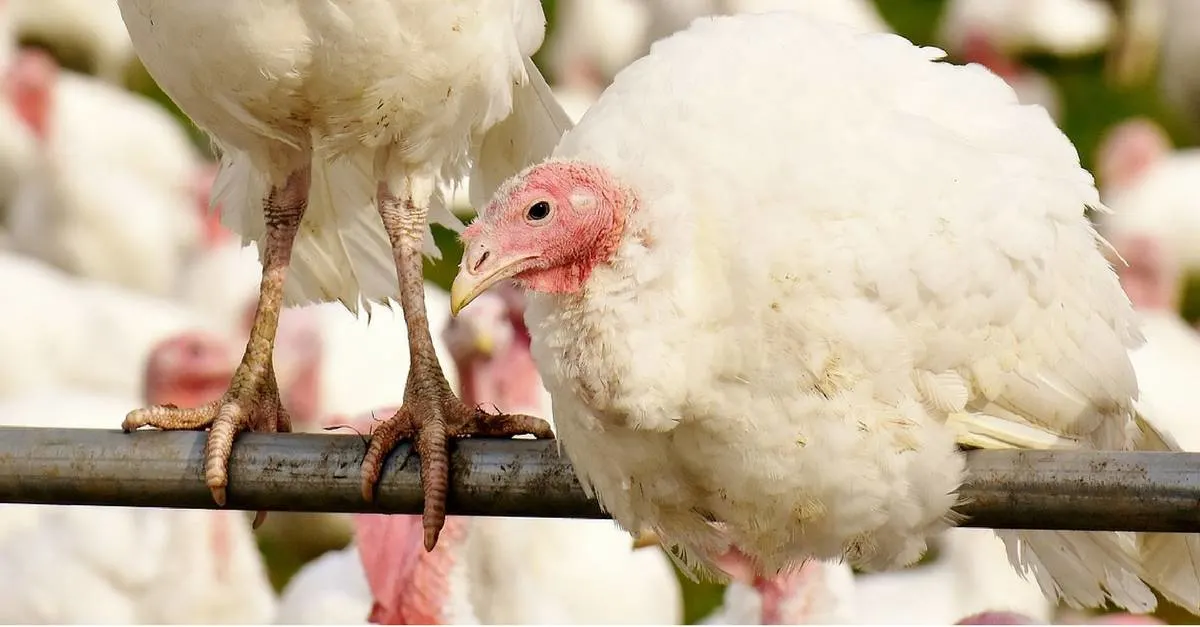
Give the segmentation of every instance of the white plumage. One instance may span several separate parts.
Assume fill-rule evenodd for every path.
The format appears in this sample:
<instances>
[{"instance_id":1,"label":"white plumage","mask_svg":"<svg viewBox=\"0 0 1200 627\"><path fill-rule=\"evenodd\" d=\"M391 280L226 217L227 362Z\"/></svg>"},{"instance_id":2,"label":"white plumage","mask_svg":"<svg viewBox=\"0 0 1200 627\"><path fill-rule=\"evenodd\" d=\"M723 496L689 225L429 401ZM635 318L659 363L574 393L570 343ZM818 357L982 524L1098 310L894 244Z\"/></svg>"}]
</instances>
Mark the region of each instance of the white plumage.
<instances>
[{"instance_id":1,"label":"white plumage","mask_svg":"<svg viewBox=\"0 0 1200 627\"><path fill-rule=\"evenodd\" d=\"M686 28L696 19L704 16L725 15L744 13L761 13L777 11L793 11L866 32L887 32L891 30L870 0L806 0L799 2L788 0L646 0L645 4L650 17L646 42L642 53L654 42Z\"/></svg>"},{"instance_id":2,"label":"white plumage","mask_svg":"<svg viewBox=\"0 0 1200 627\"><path fill-rule=\"evenodd\" d=\"M555 86L566 86L577 89L597 92L610 82L617 73L645 51L649 15L645 0L610 0L603 2L592 0L560 0L556 6L556 22L552 37L547 41L547 55L551 63L550 71Z\"/></svg>"},{"instance_id":3,"label":"white plumage","mask_svg":"<svg viewBox=\"0 0 1200 627\"><path fill-rule=\"evenodd\" d=\"M1027 580L1013 571L1009 563L1004 543L988 529L954 528L941 536L937 558L931 563L918 565L902 571L860 574L855 581L855 622L859 624L952 624L966 616L985 611L1011 611L1021 613L1043 623L1051 623L1054 617L1054 606L1042 593L1036 582Z\"/></svg>"},{"instance_id":4,"label":"white plumage","mask_svg":"<svg viewBox=\"0 0 1200 627\"><path fill-rule=\"evenodd\" d=\"M88 70L109 83L122 84L130 64L136 57L115 0L4 0L13 6L9 9L16 36L50 46L63 56L81 58L86 62Z\"/></svg>"},{"instance_id":5,"label":"white plumage","mask_svg":"<svg viewBox=\"0 0 1200 627\"><path fill-rule=\"evenodd\" d=\"M275 624L365 624L372 608L373 598L355 544L342 549L328 552L307 564L291 578L281 594L275 619Z\"/></svg>"},{"instance_id":6,"label":"white plumage","mask_svg":"<svg viewBox=\"0 0 1200 627\"><path fill-rule=\"evenodd\" d=\"M412 367L403 407L370 441L362 466L362 493L370 499L387 453L402 438L433 432L417 439L422 468L429 549L437 542L449 472L446 454L450 437L470 435L473 411L452 395L430 337L421 281L423 253L438 256L429 225L437 221L455 230L462 225L446 207L446 194L471 168L472 197L486 198L509 175L546 156L569 123L530 57L543 42L544 18L539 1L345 0L312 4L278 0L197 5L157 0L119 0L122 16L145 67L167 95L221 147L222 161L213 190L225 225L260 245L263 275L249 342L227 393L196 414L158 406L130 412L124 427L193 428L199 424L212 426L205 480L218 504L224 501L231 441L244 426L276 432L283 423L270 364L278 311L285 305L339 302L352 312L398 295L405 313ZM526 429L548 436L546 424L532 419Z\"/></svg>"},{"instance_id":7,"label":"white plumage","mask_svg":"<svg viewBox=\"0 0 1200 627\"><path fill-rule=\"evenodd\" d=\"M6 356L0 363L0 397L64 386L86 391L136 398L142 388L143 366L153 346L162 340L186 330L211 328L208 320L180 305L97 282L75 279L34 260L8 253L0 253L0 283L22 296L4 303L5 324L0 325L0 352Z\"/></svg>"},{"instance_id":8,"label":"white plumage","mask_svg":"<svg viewBox=\"0 0 1200 627\"><path fill-rule=\"evenodd\" d=\"M155 103L89 77L62 70L48 84L46 121L40 154L18 190L10 214L12 234L19 251L37 257L75 275L103 281L162 297L170 294L189 260L199 252L201 232L194 185L204 163L179 123Z\"/></svg>"},{"instance_id":9,"label":"white plumage","mask_svg":"<svg viewBox=\"0 0 1200 627\"><path fill-rule=\"evenodd\" d=\"M1141 393L1138 403L1139 412L1158 427L1172 434L1184 450L1200 453L1200 426L1195 419L1194 402L1195 376L1200 370L1200 339L1194 329L1172 311L1142 311L1142 327L1147 339L1147 343L1132 353L1131 358L1137 372Z\"/></svg>"},{"instance_id":10,"label":"white plumage","mask_svg":"<svg viewBox=\"0 0 1200 627\"><path fill-rule=\"evenodd\" d=\"M421 529L415 517L357 516L357 545L382 614L377 622L388 622L402 615L406 622L433 617L447 623L460 622L465 615L487 624L677 624L682 618L681 590L670 562L660 550L633 550L629 536L610 521L546 518L455 517L448 521L449 535L431 554L420 551ZM549 419L549 398L532 363L524 330L513 324L520 316L518 305L493 293L481 297L479 306L441 332L454 360L464 399L471 403L494 403Z\"/></svg>"},{"instance_id":11,"label":"white plumage","mask_svg":"<svg viewBox=\"0 0 1200 627\"><path fill-rule=\"evenodd\" d=\"M473 556L467 570L476 613L484 624L678 624L682 618L682 597L670 561L658 550L631 550L629 536L609 520L592 520L496 518L472 518L464 554Z\"/></svg>"},{"instance_id":12,"label":"white plumage","mask_svg":"<svg viewBox=\"0 0 1200 627\"><path fill-rule=\"evenodd\" d=\"M1185 271L1192 272L1200 269L1200 208L1196 203L1197 193L1200 189L1200 149L1191 148L1155 155L1148 155L1149 159L1138 172L1120 185L1105 186L1105 203L1114 211L1101 217L1104 231L1113 237L1148 236L1161 243L1167 252Z\"/></svg>"},{"instance_id":13,"label":"white plumage","mask_svg":"<svg viewBox=\"0 0 1200 627\"><path fill-rule=\"evenodd\" d=\"M408 377L409 365L407 330L398 307L376 310L369 321L354 316L335 303L318 305L315 313L325 348L322 358L320 393L323 413L327 415L355 416L378 408L399 406L403 400L403 382ZM425 286L425 299L431 312L430 327L436 353L440 360L449 360L449 355L440 337L446 323L446 316L437 314L449 309L449 296L444 289L427 282ZM458 378L453 368L446 370L447 381L457 390ZM376 417L383 420L391 415L381 414Z\"/></svg>"},{"instance_id":14,"label":"white plumage","mask_svg":"<svg viewBox=\"0 0 1200 627\"><path fill-rule=\"evenodd\" d=\"M1045 53L1065 57L1073 57L1099 52L1108 45L1116 26L1115 15L1110 5L1102 0L950 0L946 5L938 27L936 40L953 54L959 52L967 36L974 30L986 31L996 40L1000 48L1008 54Z\"/></svg>"},{"instance_id":15,"label":"white plumage","mask_svg":"<svg viewBox=\"0 0 1200 627\"><path fill-rule=\"evenodd\" d=\"M407 377L409 366L407 330L398 307L393 306L374 310L369 320L353 315L337 302L305 307L304 315L311 316L322 343L318 397L320 401L319 415L330 416L335 423L377 408L398 406L403 401L403 382ZM231 239L213 247L189 265L179 286L178 296L189 306L216 323L237 323L239 334L244 334L243 321L247 305L254 302L262 269L256 244L245 245ZM425 283L425 299L431 312L443 312L449 308L449 296L445 290L432 283ZM450 358L441 338L447 316L435 314L429 319L436 353L442 361ZM449 368L446 375L451 385L457 387L457 373ZM297 428L317 428L321 425L293 425Z\"/></svg>"},{"instance_id":16,"label":"white plumage","mask_svg":"<svg viewBox=\"0 0 1200 627\"><path fill-rule=\"evenodd\" d=\"M435 185L452 183L466 171L468 152L479 152L484 133L514 112L531 116L549 94L528 57L542 42L542 16L537 3L523 0L491 3L377 0L355 3L332 3L312 12L288 0L214 5L197 5L149 0L120 0L122 15L145 65L165 92L225 149L213 201L222 205L223 223L252 241L263 237L262 201L272 185L281 185L288 174L308 161L306 146L315 150L307 211L293 251L286 289L288 303L340 301L356 312L360 294L369 301L394 296L397 280L390 247L375 208L376 181L426 177ZM483 195L525 163L519 159L509 168L500 157L479 167L498 167ZM435 204L430 219L453 229L459 221ZM439 256L431 236L426 235L426 254ZM204 63L191 60L201 50ZM475 176L481 186L490 177Z\"/></svg>"},{"instance_id":17,"label":"white plumage","mask_svg":"<svg viewBox=\"0 0 1200 627\"><path fill-rule=\"evenodd\" d=\"M271 619L276 601L247 521L241 512L144 508L5 505L0 514L0 622L11 624L143 624L262 623ZM119 420L138 397L87 393L67 388L57 388L0 401L0 425L106 429Z\"/></svg>"},{"instance_id":18,"label":"white plumage","mask_svg":"<svg viewBox=\"0 0 1200 627\"><path fill-rule=\"evenodd\" d=\"M546 161L503 187L463 236L468 250L451 296L456 309L491 282L510 275L533 289L527 316L539 369L552 395L559 436L582 482L628 531L650 527L694 559L711 560L733 543L770 573L811 555L877 568L913 562L923 553L926 538L946 528L964 468L956 443L989 448L1132 448L1136 435L1133 405L1138 386L1126 351L1142 342L1135 318L1083 210L1101 205L1091 176L1043 108L1020 106L1004 81L982 69L937 62L944 54L891 35L861 35L792 14L700 20L624 70ZM1144 580L1184 607L1200 608L1194 535L1002 531L1013 561L1032 572L1045 592L1086 607L1112 602L1143 612L1156 604ZM569 255L556 247L567 232L584 250ZM533 219L546 198L553 223Z\"/></svg>"}]
</instances>

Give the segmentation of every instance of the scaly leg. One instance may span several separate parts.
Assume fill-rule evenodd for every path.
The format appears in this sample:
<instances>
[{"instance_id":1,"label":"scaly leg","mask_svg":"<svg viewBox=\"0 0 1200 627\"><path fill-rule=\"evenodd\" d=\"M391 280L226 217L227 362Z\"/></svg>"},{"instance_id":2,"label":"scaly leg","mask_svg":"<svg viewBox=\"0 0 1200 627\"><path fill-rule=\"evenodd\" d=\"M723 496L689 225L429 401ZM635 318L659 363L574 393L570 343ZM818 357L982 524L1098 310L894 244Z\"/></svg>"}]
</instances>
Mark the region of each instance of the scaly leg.
<instances>
[{"instance_id":1,"label":"scaly leg","mask_svg":"<svg viewBox=\"0 0 1200 627\"><path fill-rule=\"evenodd\" d=\"M414 193L411 183L400 200L390 193L383 183L378 188L379 211L393 248L400 286L400 298L408 333L410 364L403 407L374 431L362 467L362 487L364 498L371 501L387 455L401 439L415 439L415 449L421 461L421 477L424 496L423 523L425 549L432 551L445 521L446 496L449 480L448 448L450 439L471 436L506 438L530 433L538 438L553 438L553 433L546 421L526 415L492 415L464 404L451 390L436 355L428 324L424 295L422 244L427 222L429 193Z\"/></svg>"},{"instance_id":2,"label":"scaly leg","mask_svg":"<svg viewBox=\"0 0 1200 627\"><path fill-rule=\"evenodd\" d=\"M218 505L225 505L229 461L234 439L243 431L284 433L291 431L290 419L281 402L273 366L273 349L283 298L283 289L295 236L307 205L310 171L307 166L290 175L283 187L275 187L264 202L266 228L260 296L245 353L223 398L198 408L179 408L172 406L160 406L138 409L129 413L121 425L126 433L146 425L165 430L190 430L211 428L207 441L205 464L206 483ZM265 512L257 512L255 528L265 520Z\"/></svg>"}]
</instances>

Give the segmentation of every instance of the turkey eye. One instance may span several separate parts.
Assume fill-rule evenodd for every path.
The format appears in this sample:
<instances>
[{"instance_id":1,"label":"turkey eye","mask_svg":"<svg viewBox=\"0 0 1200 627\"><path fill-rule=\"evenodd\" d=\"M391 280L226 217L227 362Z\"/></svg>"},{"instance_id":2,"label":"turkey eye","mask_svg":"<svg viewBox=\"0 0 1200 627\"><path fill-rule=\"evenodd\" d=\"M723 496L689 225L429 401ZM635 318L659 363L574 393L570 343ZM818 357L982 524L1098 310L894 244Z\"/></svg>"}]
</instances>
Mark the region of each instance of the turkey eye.
<instances>
[{"instance_id":1,"label":"turkey eye","mask_svg":"<svg viewBox=\"0 0 1200 627\"><path fill-rule=\"evenodd\" d=\"M527 209L526 218L531 221L540 221L549 216L551 209L550 204L546 201L542 200L534 203Z\"/></svg>"}]
</instances>

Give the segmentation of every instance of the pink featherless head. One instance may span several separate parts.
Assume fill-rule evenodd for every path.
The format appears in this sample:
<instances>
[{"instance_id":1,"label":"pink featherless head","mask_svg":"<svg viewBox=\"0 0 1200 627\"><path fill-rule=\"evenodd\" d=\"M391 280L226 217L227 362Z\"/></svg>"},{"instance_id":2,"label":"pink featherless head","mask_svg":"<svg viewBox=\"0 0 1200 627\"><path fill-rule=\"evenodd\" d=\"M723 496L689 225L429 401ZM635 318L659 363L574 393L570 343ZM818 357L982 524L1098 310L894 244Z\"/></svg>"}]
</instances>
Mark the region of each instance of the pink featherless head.
<instances>
[{"instance_id":1,"label":"pink featherless head","mask_svg":"<svg viewBox=\"0 0 1200 627\"><path fill-rule=\"evenodd\" d=\"M215 336L198 331L183 333L163 340L152 349L146 364L144 379L144 394L146 402L155 405L169 404L186 408L198 407L221 397L232 378L235 366L235 358L227 342Z\"/></svg>"},{"instance_id":2,"label":"pink featherless head","mask_svg":"<svg viewBox=\"0 0 1200 627\"><path fill-rule=\"evenodd\" d=\"M1171 151L1171 141L1161 126L1149 118L1134 117L1116 125L1104 135L1096 152L1096 172L1099 183L1108 191L1129 187L1139 180Z\"/></svg>"},{"instance_id":3,"label":"pink featherless head","mask_svg":"<svg viewBox=\"0 0 1200 627\"><path fill-rule=\"evenodd\" d=\"M634 194L603 167L578 161L552 160L531 167L507 182L481 211L479 217L463 233L464 254L459 273L451 290L452 309L454 313L489 287L506 278L512 278L517 285L528 290L550 293L572 293L580 290L597 265L608 262L615 253L622 237L627 216L637 202Z\"/></svg>"},{"instance_id":4,"label":"pink featherless head","mask_svg":"<svg viewBox=\"0 0 1200 627\"><path fill-rule=\"evenodd\" d=\"M59 67L56 60L47 52L34 48L23 48L6 74L4 88L7 98L19 116L39 140L44 141L48 138L54 91L59 75Z\"/></svg>"}]
</instances>

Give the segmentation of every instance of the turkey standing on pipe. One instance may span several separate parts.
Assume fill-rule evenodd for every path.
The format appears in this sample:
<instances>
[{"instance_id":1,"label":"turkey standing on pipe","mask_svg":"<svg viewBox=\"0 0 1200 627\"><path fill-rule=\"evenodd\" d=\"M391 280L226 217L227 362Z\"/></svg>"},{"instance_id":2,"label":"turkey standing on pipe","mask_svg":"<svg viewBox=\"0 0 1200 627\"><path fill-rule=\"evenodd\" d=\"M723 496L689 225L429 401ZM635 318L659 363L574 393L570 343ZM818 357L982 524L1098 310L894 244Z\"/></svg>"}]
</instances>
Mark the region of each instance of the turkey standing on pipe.
<instances>
[{"instance_id":1,"label":"turkey standing on pipe","mask_svg":"<svg viewBox=\"0 0 1200 627\"><path fill-rule=\"evenodd\" d=\"M859 567L881 569L914 562L926 548L926 539L951 525L965 463L956 446L1029 449L1131 449L1152 428L1135 415L1136 380L1127 351L1142 342L1133 312L1083 211L1101 206L1091 175L1080 167L1077 152L1041 107L1020 106L1011 88L983 67L941 63L942 50L918 47L896 35L860 34L791 13L700 20L624 70L547 159L506 183L463 235L466 252L450 298L455 312L494 282L510 276L530 291L527 318L538 368L550 393L559 436L584 487L631 533L649 529L708 569L732 545L769 576L809 559L846 559ZM1080 606L1117 605L1146 612L1157 604L1150 585L1186 609L1200 610L1200 535L1051 531L1000 531L1013 563L1033 574L1045 592ZM1153 433L1148 445L1174 446L1168 435Z\"/></svg>"},{"instance_id":2,"label":"turkey standing on pipe","mask_svg":"<svg viewBox=\"0 0 1200 627\"><path fill-rule=\"evenodd\" d=\"M206 456L206 481L219 505L225 502L228 457L240 431L289 432L289 419L279 400L271 355L281 305L339 300L353 311L396 294L397 286L409 334L411 364L403 409L374 433L362 466L364 497L370 500L386 455L401 438L413 437L422 462L425 544L431 550L442 525L448 477L447 438L471 435L504 436L525 433L553 437L547 424L529 416L492 416L463 404L450 389L434 351L424 305L422 251L436 251L426 225L430 214L452 226L456 220L442 205L443 187L460 179L470 162L473 197L486 198L501 180L546 155L569 124L529 57L541 45L545 20L537 0L357 0L193 3L164 0L120 0L119 7L138 55L157 84L224 150L214 201L222 207L224 223L261 246L263 269L259 305L243 359L224 398L198 409L155 407L132 411L122 426L126 431L148 425L170 430L211 426Z\"/></svg>"}]
</instances>

